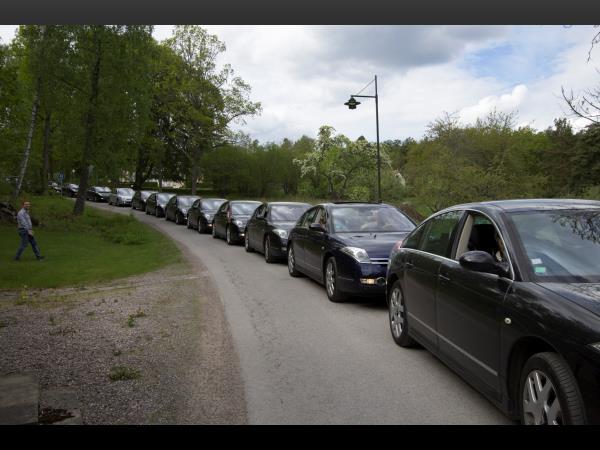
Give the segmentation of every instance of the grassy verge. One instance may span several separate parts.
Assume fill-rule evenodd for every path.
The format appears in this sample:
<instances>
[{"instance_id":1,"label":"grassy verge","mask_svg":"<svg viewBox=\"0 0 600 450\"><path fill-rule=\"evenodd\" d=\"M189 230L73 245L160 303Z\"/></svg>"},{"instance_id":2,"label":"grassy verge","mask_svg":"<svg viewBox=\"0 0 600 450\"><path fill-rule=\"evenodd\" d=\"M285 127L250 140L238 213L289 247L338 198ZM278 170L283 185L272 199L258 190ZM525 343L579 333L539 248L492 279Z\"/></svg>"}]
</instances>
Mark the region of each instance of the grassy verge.
<instances>
[{"instance_id":1,"label":"grassy verge","mask_svg":"<svg viewBox=\"0 0 600 450\"><path fill-rule=\"evenodd\" d=\"M42 253L47 258L43 261L36 260L29 246L18 263L13 260L20 241L15 226L5 225L0 226L0 289L11 289L24 287L38 288L61 287L71 285L82 285L130 276L154 270L180 260L180 252L171 240L130 216L115 214L88 208L81 217L74 218L71 214L73 202L58 197L31 197L31 216L39 221L39 225L34 228L35 236Z\"/></svg>"}]
</instances>

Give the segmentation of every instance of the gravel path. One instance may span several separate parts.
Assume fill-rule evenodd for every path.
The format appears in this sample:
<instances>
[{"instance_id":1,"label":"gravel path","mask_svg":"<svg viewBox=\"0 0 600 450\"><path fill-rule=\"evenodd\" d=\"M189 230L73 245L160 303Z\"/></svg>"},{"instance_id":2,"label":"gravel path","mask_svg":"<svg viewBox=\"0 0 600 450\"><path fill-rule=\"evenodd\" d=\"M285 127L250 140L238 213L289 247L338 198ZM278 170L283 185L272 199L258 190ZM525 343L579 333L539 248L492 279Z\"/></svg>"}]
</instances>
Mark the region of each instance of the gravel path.
<instances>
[{"instance_id":1,"label":"gravel path","mask_svg":"<svg viewBox=\"0 0 600 450\"><path fill-rule=\"evenodd\" d=\"M245 424L247 420L243 383L231 336L216 289L206 269L198 259L183 248L184 262L144 275L81 289L56 289L37 291L3 291L0 300L0 375L15 373L31 373L40 381L41 391L40 408L52 407L43 392L66 387L75 392L84 424ZM119 379L113 381L108 377L111 373Z\"/></svg>"}]
</instances>

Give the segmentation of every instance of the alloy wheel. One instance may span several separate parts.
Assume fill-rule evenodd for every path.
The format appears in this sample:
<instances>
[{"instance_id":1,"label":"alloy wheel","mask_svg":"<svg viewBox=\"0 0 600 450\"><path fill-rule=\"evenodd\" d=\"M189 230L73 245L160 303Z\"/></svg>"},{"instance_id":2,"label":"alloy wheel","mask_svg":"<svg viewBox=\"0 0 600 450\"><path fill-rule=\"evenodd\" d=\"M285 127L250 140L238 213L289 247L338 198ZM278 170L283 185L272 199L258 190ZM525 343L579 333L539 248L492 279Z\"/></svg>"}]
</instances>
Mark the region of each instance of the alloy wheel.
<instances>
[{"instance_id":1,"label":"alloy wheel","mask_svg":"<svg viewBox=\"0 0 600 450\"><path fill-rule=\"evenodd\" d=\"M296 272L295 267L295 263L293 246L290 244L288 252L288 269L290 274L294 274Z\"/></svg>"},{"instance_id":2,"label":"alloy wheel","mask_svg":"<svg viewBox=\"0 0 600 450\"><path fill-rule=\"evenodd\" d=\"M336 276L333 261L333 259L330 259L327 264L326 271L326 286L327 292L330 298L335 296L335 280Z\"/></svg>"},{"instance_id":3,"label":"alloy wheel","mask_svg":"<svg viewBox=\"0 0 600 450\"><path fill-rule=\"evenodd\" d=\"M404 310L404 304L401 291L399 287L395 287L390 297L389 307L390 309L390 323L392 332L395 338L399 339L401 337L405 321Z\"/></svg>"},{"instance_id":4,"label":"alloy wheel","mask_svg":"<svg viewBox=\"0 0 600 450\"><path fill-rule=\"evenodd\" d=\"M525 424L530 425L558 425L563 424L563 415L556 389L549 376L540 370L533 370L528 374L524 384L522 400L523 414Z\"/></svg>"},{"instance_id":5,"label":"alloy wheel","mask_svg":"<svg viewBox=\"0 0 600 450\"><path fill-rule=\"evenodd\" d=\"M244 239L244 245L246 252L253 252L253 250L249 242L249 236L248 231L246 228Z\"/></svg>"},{"instance_id":6,"label":"alloy wheel","mask_svg":"<svg viewBox=\"0 0 600 450\"><path fill-rule=\"evenodd\" d=\"M266 262L271 262L270 247L270 239L268 236L267 239L265 241L265 245L264 254Z\"/></svg>"}]
</instances>

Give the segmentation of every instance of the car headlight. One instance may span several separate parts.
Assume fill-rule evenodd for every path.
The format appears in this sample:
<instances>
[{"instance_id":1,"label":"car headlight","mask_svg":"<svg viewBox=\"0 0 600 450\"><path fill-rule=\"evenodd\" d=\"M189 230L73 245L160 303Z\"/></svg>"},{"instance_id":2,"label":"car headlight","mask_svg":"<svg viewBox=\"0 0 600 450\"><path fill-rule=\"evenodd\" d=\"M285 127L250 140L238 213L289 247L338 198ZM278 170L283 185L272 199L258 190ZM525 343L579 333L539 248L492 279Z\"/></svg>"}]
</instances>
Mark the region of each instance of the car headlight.
<instances>
[{"instance_id":1,"label":"car headlight","mask_svg":"<svg viewBox=\"0 0 600 450\"><path fill-rule=\"evenodd\" d=\"M342 252L347 254L352 257L357 261L361 263L370 263L371 261L366 250L362 249L363 248L349 247L345 247L341 249Z\"/></svg>"},{"instance_id":2,"label":"car headlight","mask_svg":"<svg viewBox=\"0 0 600 450\"><path fill-rule=\"evenodd\" d=\"M243 228L244 224L241 220L235 220L235 222L234 222L237 226L239 228Z\"/></svg>"},{"instance_id":3,"label":"car headlight","mask_svg":"<svg viewBox=\"0 0 600 450\"><path fill-rule=\"evenodd\" d=\"M279 229L274 229L273 232L274 233L280 237L282 239L287 239L288 235L288 231L287 230Z\"/></svg>"}]
</instances>

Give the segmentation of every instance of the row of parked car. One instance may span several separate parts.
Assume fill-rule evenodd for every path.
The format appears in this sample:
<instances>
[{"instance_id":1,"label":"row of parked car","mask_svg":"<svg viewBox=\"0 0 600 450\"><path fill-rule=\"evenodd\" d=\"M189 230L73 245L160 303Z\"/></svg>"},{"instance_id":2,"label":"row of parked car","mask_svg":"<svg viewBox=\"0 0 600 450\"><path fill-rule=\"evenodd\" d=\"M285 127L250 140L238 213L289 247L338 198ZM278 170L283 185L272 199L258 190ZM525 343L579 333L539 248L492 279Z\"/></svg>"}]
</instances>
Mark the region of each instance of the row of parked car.
<instances>
[{"instance_id":1,"label":"row of parked car","mask_svg":"<svg viewBox=\"0 0 600 450\"><path fill-rule=\"evenodd\" d=\"M286 260L290 276L309 276L324 285L329 300L339 303L350 297L386 297L391 337L400 347L423 346L453 369L506 414L526 424L600 424L600 202L577 200L507 200L459 205L440 211L418 224L396 207L381 203L338 202L315 205L289 202L265 202L219 199L140 191L131 196L131 207L225 240L229 245L242 244L247 252L262 252L267 263Z\"/></svg>"}]
</instances>

